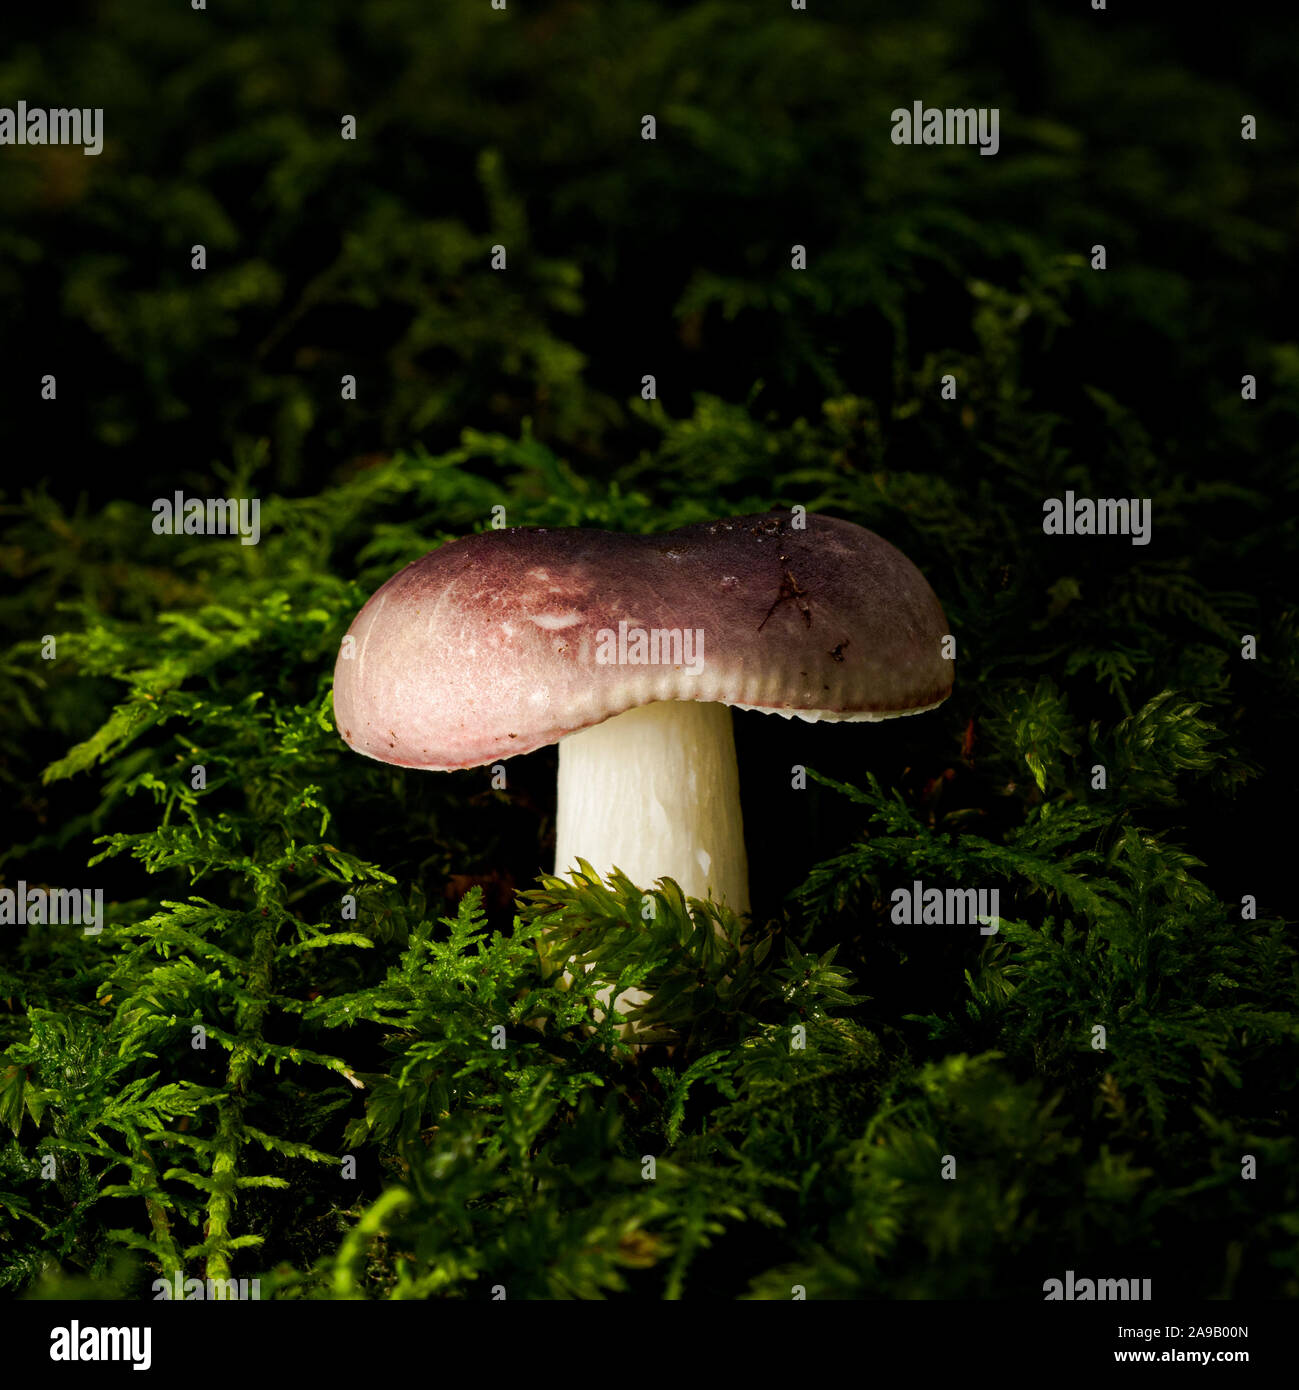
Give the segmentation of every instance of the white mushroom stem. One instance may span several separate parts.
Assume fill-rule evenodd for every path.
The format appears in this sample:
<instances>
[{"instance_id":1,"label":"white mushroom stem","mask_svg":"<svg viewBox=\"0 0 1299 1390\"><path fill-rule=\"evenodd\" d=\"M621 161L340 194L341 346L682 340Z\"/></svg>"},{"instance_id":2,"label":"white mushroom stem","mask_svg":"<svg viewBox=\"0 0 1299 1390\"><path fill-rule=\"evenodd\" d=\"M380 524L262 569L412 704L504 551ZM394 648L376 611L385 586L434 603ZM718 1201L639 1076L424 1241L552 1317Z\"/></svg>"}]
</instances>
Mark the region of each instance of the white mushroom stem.
<instances>
[{"instance_id":1,"label":"white mushroom stem","mask_svg":"<svg viewBox=\"0 0 1299 1390\"><path fill-rule=\"evenodd\" d=\"M578 857L586 860L604 877L616 866L640 887L648 889L662 876L676 880L687 897L713 898L740 914L749 911L747 859L743 839L736 755L729 708L717 703L662 701L639 707L564 738L559 745L556 875L563 878L576 871ZM650 997L644 990L629 990L618 997L617 1005L639 1005ZM607 1005L609 990L597 996Z\"/></svg>"},{"instance_id":2,"label":"white mushroom stem","mask_svg":"<svg viewBox=\"0 0 1299 1390\"><path fill-rule=\"evenodd\" d=\"M729 707L715 703L664 701L641 706L565 738L559 744L556 875L571 875L580 856L605 876L615 865L639 886L649 888L660 877L673 877L688 897L713 897L740 914L749 910L747 859L743 839L736 757Z\"/></svg>"}]
</instances>

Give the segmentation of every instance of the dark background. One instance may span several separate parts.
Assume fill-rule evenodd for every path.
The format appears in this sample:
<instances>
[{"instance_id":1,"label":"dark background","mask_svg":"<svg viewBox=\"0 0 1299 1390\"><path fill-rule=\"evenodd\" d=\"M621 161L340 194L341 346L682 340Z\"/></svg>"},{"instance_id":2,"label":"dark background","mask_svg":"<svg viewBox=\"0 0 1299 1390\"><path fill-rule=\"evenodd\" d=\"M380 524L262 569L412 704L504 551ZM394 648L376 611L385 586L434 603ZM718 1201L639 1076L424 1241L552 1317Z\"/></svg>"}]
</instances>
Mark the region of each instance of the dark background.
<instances>
[{"instance_id":1,"label":"dark background","mask_svg":"<svg viewBox=\"0 0 1299 1390\"><path fill-rule=\"evenodd\" d=\"M0 104L104 106L105 151L0 147L0 474L5 514L3 618L16 650L4 672L7 881L71 881L95 833L151 826L151 806L121 802L106 822L95 777L42 783L41 770L94 731L117 695L107 680L60 688L29 718L23 644L80 614L129 623L230 590L229 575L122 528L157 496L255 494L307 501L397 458L463 449L466 473L490 486L512 479L512 524L563 524L556 488L483 438L538 440L597 498L613 486L645 505L611 506L608 523L652 530L687 518L803 502L877 528L919 563L962 641L954 699L935 717L837 729L736 714L756 919L781 919L812 866L861 838L866 817L821 788L791 792L789 767L805 763L859 787L871 772L932 824L997 839L1041 799L1011 730L1041 679L1067 703L1070 728L1099 738L1166 687L1204 704L1223 742L1219 759L1141 808L1140 824L1204 861L1203 882L1229 906L1251 891L1269 915L1293 915L1294 686L1299 152L1295 123L1299 14L1241 6L1201 16L1182 7L937 3L688 4L472 3L215 3L210 10L122 1L6 12L0 54ZM450 903L480 880L495 927L509 929L512 894L551 866L555 751L513 762L509 801L487 796L473 774L406 779L400 821L376 813L373 787L335 805L338 840ZM857 901L816 942L841 941L874 1000L858 1018L928 1056L922 1015L961 1015L977 942L900 938ZM1153 543L1042 536L1041 501L1064 492L1155 498ZM891 145L889 111L913 102L999 108L1001 152ZM328 566L371 589L410 554L367 555L375 516L332 518ZM462 508L393 504L381 516L429 544L488 524L468 496ZM720 1297L762 1259L747 1233L707 1261ZM1078 744L1042 755L1080 798L1092 757ZM1261 1072L1241 1105L1284 1131L1292 1119ZM110 897L140 892L137 867L119 858L96 870ZM1101 680L1076 654L1124 652L1131 678ZM1279 1276L1264 1264L1247 1267L1240 1290L1274 1294ZM1155 1273L1204 1292L1176 1247ZM1239 662L1239 634L1258 634L1263 660ZM939 400L942 372L958 374L958 402ZM280 694L306 700L311 686L298 672ZM645 372L657 377L658 405L638 399ZM488 268L497 241L508 246L508 273ZM44 372L58 376L57 402L39 400ZM1240 400L1243 373L1258 376L1258 401ZM808 270L788 269L792 244L807 246ZM343 373L357 375L358 400L338 398ZM1088 268L1093 243L1107 246L1108 270ZM343 113L357 116L357 141L338 138ZM644 113L658 117L657 141L639 139ZM1239 139L1243 114L1258 118L1258 140ZM189 269L201 241L209 269Z\"/></svg>"}]
</instances>

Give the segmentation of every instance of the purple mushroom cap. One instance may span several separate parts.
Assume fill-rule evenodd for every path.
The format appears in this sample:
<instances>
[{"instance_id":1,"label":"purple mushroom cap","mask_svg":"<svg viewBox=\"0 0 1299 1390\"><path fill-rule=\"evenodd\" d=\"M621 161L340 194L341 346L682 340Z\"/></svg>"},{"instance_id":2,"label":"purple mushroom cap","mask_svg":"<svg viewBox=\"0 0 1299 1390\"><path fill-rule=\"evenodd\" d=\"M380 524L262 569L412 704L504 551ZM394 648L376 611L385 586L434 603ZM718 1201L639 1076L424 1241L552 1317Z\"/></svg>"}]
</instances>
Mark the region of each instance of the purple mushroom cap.
<instances>
[{"instance_id":1,"label":"purple mushroom cap","mask_svg":"<svg viewBox=\"0 0 1299 1390\"><path fill-rule=\"evenodd\" d=\"M931 709L951 693L954 664L941 653L948 624L926 579L902 553L874 533L844 520L808 514L800 528L784 513L725 519L650 535L571 529L511 528L458 539L412 563L380 587L352 622L335 669L334 704L338 729L351 748L387 763L434 770L467 768L525 753L631 709L658 701L703 701L815 719L879 719Z\"/></svg>"}]
</instances>

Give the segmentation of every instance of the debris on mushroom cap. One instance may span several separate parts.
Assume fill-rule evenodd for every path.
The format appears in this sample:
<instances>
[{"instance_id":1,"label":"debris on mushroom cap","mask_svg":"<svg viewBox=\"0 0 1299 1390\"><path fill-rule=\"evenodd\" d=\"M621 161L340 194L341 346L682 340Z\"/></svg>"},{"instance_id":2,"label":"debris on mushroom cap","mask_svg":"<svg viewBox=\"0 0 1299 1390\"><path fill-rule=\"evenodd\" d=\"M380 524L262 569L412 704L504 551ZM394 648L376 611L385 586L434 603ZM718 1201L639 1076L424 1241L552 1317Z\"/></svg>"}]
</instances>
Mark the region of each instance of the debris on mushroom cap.
<instances>
[{"instance_id":1,"label":"debris on mushroom cap","mask_svg":"<svg viewBox=\"0 0 1299 1390\"><path fill-rule=\"evenodd\" d=\"M731 518L649 535L583 530L504 529L456 540L414 562L382 585L354 619L335 670L334 704L338 727L351 748L386 762L436 771L467 767L526 753L635 707L661 700L706 701L812 719L879 719L931 709L950 694L954 666L940 651L947 627L941 606L924 577L904 555L877 535L847 521L811 514L798 529L783 514ZM660 640L657 664L641 664L607 659L622 623L626 633L678 633Z\"/></svg>"}]
</instances>

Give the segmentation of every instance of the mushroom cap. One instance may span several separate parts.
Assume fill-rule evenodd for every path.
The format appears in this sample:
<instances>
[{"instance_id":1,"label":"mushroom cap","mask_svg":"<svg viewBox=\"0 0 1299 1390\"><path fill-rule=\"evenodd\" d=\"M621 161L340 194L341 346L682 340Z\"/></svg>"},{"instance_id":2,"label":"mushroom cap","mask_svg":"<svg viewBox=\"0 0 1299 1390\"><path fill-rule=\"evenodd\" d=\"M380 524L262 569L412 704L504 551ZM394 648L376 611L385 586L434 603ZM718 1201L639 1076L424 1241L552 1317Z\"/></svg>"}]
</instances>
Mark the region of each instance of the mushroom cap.
<instances>
[{"instance_id":1,"label":"mushroom cap","mask_svg":"<svg viewBox=\"0 0 1299 1390\"><path fill-rule=\"evenodd\" d=\"M352 749L388 763L433 770L466 768L526 753L635 707L657 701L702 700L814 720L875 720L930 710L950 695L954 664L940 653L947 620L926 579L901 552L872 532L843 520L808 513L798 529L784 513L723 519L650 535L572 529L510 528L454 540L407 566L378 589L352 623L335 669L334 706L338 729ZM635 654L660 659L633 665Z\"/></svg>"}]
</instances>

